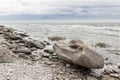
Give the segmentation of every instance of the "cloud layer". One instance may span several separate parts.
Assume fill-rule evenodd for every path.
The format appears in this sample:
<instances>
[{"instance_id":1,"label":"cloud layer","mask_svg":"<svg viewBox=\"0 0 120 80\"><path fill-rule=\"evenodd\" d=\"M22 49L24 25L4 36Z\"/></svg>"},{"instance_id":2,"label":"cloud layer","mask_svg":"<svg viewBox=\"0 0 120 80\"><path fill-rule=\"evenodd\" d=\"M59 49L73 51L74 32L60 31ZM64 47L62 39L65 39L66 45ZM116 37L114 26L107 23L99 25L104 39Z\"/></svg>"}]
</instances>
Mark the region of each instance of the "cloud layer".
<instances>
[{"instance_id":1,"label":"cloud layer","mask_svg":"<svg viewBox=\"0 0 120 80\"><path fill-rule=\"evenodd\" d=\"M81 16L88 18L94 17L95 18L102 18L100 17L107 18L105 17L112 18L120 18L120 0L1 0L0 5L0 14L1 16L12 15L20 15L24 14L45 15L58 15L55 17L59 17L59 15L63 15L63 17L67 16L69 17L73 15L73 17L83 17Z\"/></svg>"}]
</instances>

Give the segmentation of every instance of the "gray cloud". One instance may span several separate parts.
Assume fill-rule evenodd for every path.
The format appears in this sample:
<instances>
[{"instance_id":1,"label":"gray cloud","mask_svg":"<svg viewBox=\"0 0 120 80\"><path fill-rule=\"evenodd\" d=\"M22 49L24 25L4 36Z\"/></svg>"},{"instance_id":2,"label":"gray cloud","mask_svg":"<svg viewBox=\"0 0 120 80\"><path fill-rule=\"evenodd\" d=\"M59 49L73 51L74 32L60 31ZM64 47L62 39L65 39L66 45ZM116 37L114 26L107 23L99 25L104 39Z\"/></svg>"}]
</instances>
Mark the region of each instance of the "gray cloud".
<instances>
[{"instance_id":1,"label":"gray cloud","mask_svg":"<svg viewBox=\"0 0 120 80\"><path fill-rule=\"evenodd\" d=\"M9 15L26 14L45 15L49 14L47 15L63 15L63 14L67 15L71 15L71 14L75 16L75 15L78 16L85 16L100 17L107 18L105 17L110 17L114 18L118 16L120 16L120 0L103 0L105 1L101 0L2 0L0 4L0 15Z\"/></svg>"}]
</instances>

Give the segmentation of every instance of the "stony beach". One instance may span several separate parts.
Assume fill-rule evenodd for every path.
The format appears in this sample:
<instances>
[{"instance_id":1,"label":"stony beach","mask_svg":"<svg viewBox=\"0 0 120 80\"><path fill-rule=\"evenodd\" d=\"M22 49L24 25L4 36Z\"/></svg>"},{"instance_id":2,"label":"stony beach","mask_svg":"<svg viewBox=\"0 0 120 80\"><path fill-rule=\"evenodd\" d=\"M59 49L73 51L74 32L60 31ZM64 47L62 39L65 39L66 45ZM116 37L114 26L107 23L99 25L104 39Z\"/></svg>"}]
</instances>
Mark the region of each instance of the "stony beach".
<instances>
[{"instance_id":1,"label":"stony beach","mask_svg":"<svg viewBox=\"0 0 120 80\"><path fill-rule=\"evenodd\" d=\"M53 48L52 48L55 41L47 39L49 40L39 37L39 39L32 38L28 32L21 32L16 30L16 29L9 27L8 27L1 25L0 28L0 80L119 80L120 78L120 62L119 64L120 56L120 51L115 50L111 50L108 48L112 45L108 45L105 43L96 43L95 47L93 49L100 53L104 58L105 64L104 63L104 68L100 69L88 69L68 63L58 58L58 57L54 52ZM68 41L65 36L65 38L62 38L62 40L66 42ZM109 53L110 52L112 53L116 53L114 54L109 54ZM88 46L92 48L92 46L89 46L88 44ZM103 53L106 53L105 56ZM108 55L107 57L106 55L107 53ZM49 31L50 30L46 31L49 32ZM45 34L48 35L48 33ZM108 52L107 52L105 51L110 51Z\"/></svg>"}]
</instances>

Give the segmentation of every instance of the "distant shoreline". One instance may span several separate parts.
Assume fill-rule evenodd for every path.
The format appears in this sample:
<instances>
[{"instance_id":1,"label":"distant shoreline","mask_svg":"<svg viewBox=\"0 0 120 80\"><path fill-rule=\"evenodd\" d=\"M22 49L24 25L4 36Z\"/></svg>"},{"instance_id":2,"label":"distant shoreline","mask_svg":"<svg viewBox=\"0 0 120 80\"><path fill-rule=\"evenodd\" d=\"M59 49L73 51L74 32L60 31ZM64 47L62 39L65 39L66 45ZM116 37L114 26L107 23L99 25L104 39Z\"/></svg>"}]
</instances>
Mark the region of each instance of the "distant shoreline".
<instances>
[{"instance_id":1,"label":"distant shoreline","mask_svg":"<svg viewBox=\"0 0 120 80\"><path fill-rule=\"evenodd\" d=\"M65 23L70 24L72 23L73 24L83 24L84 23L89 24L93 23L97 24L97 23L101 24L105 24L108 23L106 24L110 23L108 24L114 23L118 23L116 24L120 23L120 20L101 20L103 19L99 20L91 20L87 19L89 20L32 20L34 21L30 20L24 20L26 21L22 20L15 20L5 21L1 21L0 19L0 24L3 23L46 23L44 24L53 23L57 23L61 24L62 23L67 24Z\"/></svg>"}]
</instances>

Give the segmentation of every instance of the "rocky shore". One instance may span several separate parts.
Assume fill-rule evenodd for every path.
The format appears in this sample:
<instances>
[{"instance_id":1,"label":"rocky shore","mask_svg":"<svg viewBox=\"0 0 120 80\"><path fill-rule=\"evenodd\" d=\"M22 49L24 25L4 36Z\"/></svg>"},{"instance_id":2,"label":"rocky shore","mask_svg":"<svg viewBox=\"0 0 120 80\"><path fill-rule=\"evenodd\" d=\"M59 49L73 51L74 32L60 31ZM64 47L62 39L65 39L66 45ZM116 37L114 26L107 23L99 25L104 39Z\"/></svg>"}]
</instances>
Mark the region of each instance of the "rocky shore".
<instances>
[{"instance_id":1,"label":"rocky shore","mask_svg":"<svg viewBox=\"0 0 120 80\"><path fill-rule=\"evenodd\" d=\"M0 25L0 80L119 80L120 78L120 65L113 66L112 64L107 64L105 62L105 67L102 69L93 70L74 65L61 60L58 57L54 52L53 48L52 50L52 46L53 46L51 41L41 41L35 40L30 38L30 36L23 32L18 32L15 30L11 28L8 28L2 25ZM96 75L96 73L101 73L98 75ZM107 69L106 66L106 64L107 65Z\"/></svg>"}]
</instances>

